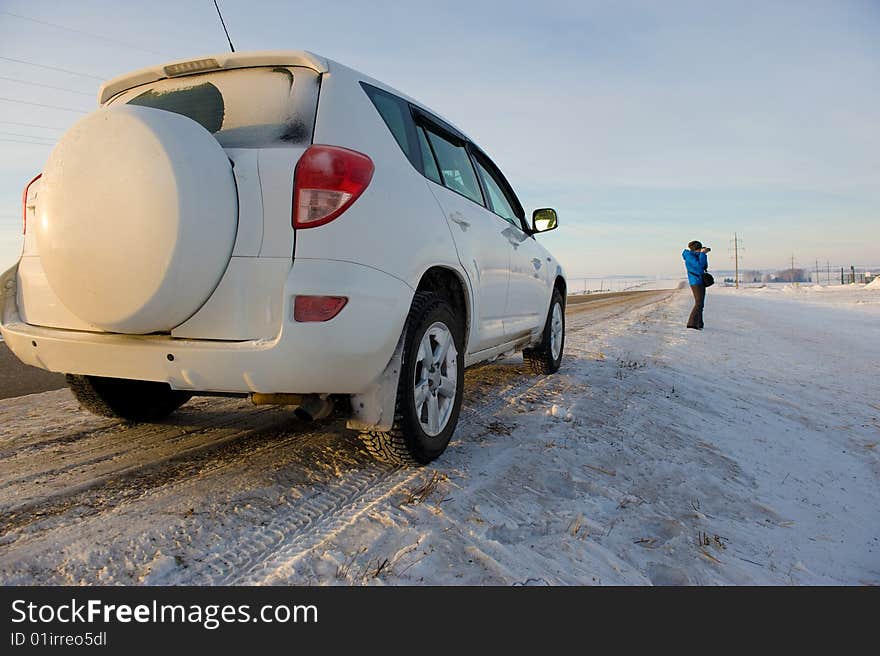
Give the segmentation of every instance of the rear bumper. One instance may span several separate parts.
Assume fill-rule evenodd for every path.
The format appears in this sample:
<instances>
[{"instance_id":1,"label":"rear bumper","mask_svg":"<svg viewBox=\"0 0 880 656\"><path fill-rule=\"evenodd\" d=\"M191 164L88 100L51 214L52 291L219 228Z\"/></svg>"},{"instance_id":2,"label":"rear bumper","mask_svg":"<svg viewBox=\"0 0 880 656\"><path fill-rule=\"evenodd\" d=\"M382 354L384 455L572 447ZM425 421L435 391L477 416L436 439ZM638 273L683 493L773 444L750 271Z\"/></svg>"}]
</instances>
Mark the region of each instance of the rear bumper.
<instances>
[{"instance_id":1,"label":"rear bumper","mask_svg":"<svg viewBox=\"0 0 880 656\"><path fill-rule=\"evenodd\" d=\"M232 342L176 338L164 335L140 336L94 333L29 325L21 320L16 303L16 266L0 277L0 293L3 297L0 331L11 350L26 364L57 372L168 382L173 389L224 392L357 393L366 389L382 372L393 354L415 291L399 279L372 268L343 261L296 259L284 286L282 328L272 340ZM298 294L346 295L350 301L336 318L324 323L296 323L292 319L291 297Z\"/></svg>"}]
</instances>

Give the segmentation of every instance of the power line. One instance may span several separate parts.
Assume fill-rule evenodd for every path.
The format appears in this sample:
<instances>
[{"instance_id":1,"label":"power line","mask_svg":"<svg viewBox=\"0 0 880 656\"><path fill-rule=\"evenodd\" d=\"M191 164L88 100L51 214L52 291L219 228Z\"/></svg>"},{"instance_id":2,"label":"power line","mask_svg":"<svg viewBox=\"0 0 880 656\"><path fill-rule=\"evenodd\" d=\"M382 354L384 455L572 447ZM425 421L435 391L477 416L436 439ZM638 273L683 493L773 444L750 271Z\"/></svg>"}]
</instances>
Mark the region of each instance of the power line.
<instances>
[{"instance_id":1,"label":"power line","mask_svg":"<svg viewBox=\"0 0 880 656\"><path fill-rule=\"evenodd\" d=\"M22 80L5 76L0 76L0 80L4 80L11 81L16 83L39 87L62 91L86 96L93 97L94 94L75 90L63 87L61 87L34 82Z\"/></svg>"},{"instance_id":2,"label":"power line","mask_svg":"<svg viewBox=\"0 0 880 656\"><path fill-rule=\"evenodd\" d=\"M26 134L14 133L4 132L0 132L0 135L6 136L19 137L23 137L31 139L45 140L51 143L55 143L55 140L49 138Z\"/></svg>"},{"instance_id":3,"label":"power line","mask_svg":"<svg viewBox=\"0 0 880 656\"><path fill-rule=\"evenodd\" d=\"M119 46L163 56L167 56L167 53L137 46L125 41L115 39L83 30L41 20L6 11L0 11L0 14L7 15L22 20L55 28L101 40Z\"/></svg>"},{"instance_id":4,"label":"power line","mask_svg":"<svg viewBox=\"0 0 880 656\"><path fill-rule=\"evenodd\" d=\"M0 101L3 101L15 103L35 106L67 111L86 114L89 111L48 104L38 103L2 97L0 97Z\"/></svg>"},{"instance_id":5,"label":"power line","mask_svg":"<svg viewBox=\"0 0 880 656\"><path fill-rule=\"evenodd\" d=\"M0 141L32 145L38 145L46 147L50 147L54 144L49 143L45 143L34 141L26 141L17 139L7 138L0 138Z\"/></svg>"},{"instance_id":6,"label":"power line","mask_svg":"<svg viewBox=\"0 0 880 656\"><path fill-rule=\"evenodd\" d=\"M12 125L45 129L61 131L67 130L65 128L54 126L49 126L45 125L11 121L0 120L0 124Z\"/></svg>"},{"instance_id":7,"label":"power line","mask_svg":"<svg viewBox=\"0 0 880 656\"><path fill-rule=\"evenodd\" d=\"M92 78L102 81L106 80L108 76L100 76L71 70L32 62L3 56L0 56L0 59L26 65L75 75Z\"/></svg>"}]
</instances>

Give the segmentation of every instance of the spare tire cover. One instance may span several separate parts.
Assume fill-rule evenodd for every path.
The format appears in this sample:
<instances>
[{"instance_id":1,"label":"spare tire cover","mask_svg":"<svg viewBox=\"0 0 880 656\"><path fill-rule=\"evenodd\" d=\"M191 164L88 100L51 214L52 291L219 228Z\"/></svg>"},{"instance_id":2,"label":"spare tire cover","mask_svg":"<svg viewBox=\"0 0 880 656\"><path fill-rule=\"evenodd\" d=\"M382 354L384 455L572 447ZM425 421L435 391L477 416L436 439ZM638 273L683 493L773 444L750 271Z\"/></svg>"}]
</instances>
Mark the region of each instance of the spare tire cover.
<instances>
[{"instance_id":1,"label":"spare tire cover","mask_svg":"<svg viewBox=\"0 0 880 656\"><path fill-rule=\"evenodd\" d=\"M122 105L98 110L76 123L63 137L51 153L43 173L35 227L40 256L50 287L69 310L85 322L105 331L139 334L168 331L187 320L204 304L218 284L231 258L237 227L237 195L230 160L210 133L187 117L153 108Z\"/></svg>"}]
</instances>

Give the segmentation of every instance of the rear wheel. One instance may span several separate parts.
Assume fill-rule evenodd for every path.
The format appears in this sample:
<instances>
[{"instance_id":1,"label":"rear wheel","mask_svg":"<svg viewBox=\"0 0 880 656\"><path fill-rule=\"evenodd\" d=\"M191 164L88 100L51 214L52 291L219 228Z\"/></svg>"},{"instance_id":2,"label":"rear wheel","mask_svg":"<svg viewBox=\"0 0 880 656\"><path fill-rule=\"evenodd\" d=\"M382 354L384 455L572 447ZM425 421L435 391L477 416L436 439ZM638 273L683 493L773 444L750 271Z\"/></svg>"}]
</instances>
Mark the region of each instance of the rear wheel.
<instances>
[{"instance_id":1,"label":"rear wheel","mask_svg":"<svg viewBox=\"0 0 880 656\"><path fill-rule=\"evenodd\" d=\"M187 392L172 390L168 384L155 382L97 377L67 374L66 379L69 387L83 408L97 415L124 419L129 421L140 422L154 421L165 418L189 400L192 395Z\"/></svg>"},{"instance_id":2,"label":"rear wheel","mask_svg":"<svg viewBox=\"0 0 880 656\"><path fill-rule=\"evenodd\" d=\"M557 288L553 293L550 307L541 340L537 346L523 350L524 361L535 374L554 374L561 365L565 336L565 325L564 302L561 294Z\"/></svg>"},{"instance_id":3,"label":"rear wheel","mask_svg":"<svg viewBox=\"0 0 880 656\"><path fill-rule=\"evenodd\" d=\"M375 431L361 434L361 439L369 452L380 461L401 465L412 464L426 465L444 452L456 426L462 402L464 363L462 322L455 315L449 303L431 292L416 292L407 321L393 425L391 430L386 432Z\"/></svg>"}]
</instances>

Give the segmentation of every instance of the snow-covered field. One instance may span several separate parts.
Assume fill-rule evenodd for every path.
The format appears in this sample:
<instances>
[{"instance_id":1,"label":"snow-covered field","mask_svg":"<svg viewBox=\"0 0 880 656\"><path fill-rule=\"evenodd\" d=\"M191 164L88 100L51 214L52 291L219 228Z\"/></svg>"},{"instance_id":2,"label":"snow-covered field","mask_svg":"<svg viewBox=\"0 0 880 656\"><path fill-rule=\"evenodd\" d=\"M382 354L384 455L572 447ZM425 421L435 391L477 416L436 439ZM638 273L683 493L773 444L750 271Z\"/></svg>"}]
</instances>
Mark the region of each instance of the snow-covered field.
<instances>
[{"instance_id":1,"label":"snow-covered field","mask_svg":"<svg viewBox=\"0 0 880 656\"><path fill-rule=\"evenodd\" d=\"M786 283L775 283L745 286L740 293L766 298L773 298L794 300L815 305L867 312L872 312L876 315L880 314L880 278L870 284L821 285L812 283L802 283L794 285Z\"/></svg>"},{"instance_id":2,"label":"snow-covered field","mask_svg":"<svg viewBox=\"0 0 880 656\"><path fill-rule=\"evenodd\" d=\"M386 469L372 463L336 422L318 428L301 425L282 410L249 407L236 399L202 399L191 402L170 422L134 428L83 414L65 390L0 401L0 583L291 584L880 584L880 398L876 363L880 360L880 289L712 289L708 293L705 332L683 328L691 299L689 289L604 300L572 307L563 369L553 377L526 376L519 357L469 371L462 422L446 455L427 469Z\"/></svg>"},{"instance_id":3,"label":"snow-covered field","mask_svg":"<svg viewBox=\"0 0 880 656\"><path fill-rule=\"evenodd\" d=\"M570 277L568 279L569 286L568 290L570 294L574 295L637 290L658 290L675 289L685 280L685 276L661 278L641 278L634 276L606 276Z\"/></svg>"}]
</instances>

